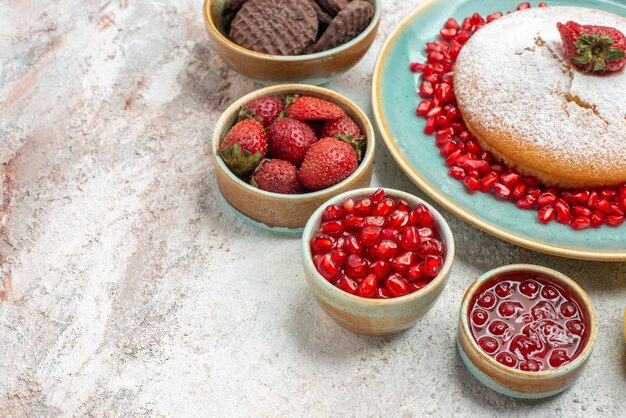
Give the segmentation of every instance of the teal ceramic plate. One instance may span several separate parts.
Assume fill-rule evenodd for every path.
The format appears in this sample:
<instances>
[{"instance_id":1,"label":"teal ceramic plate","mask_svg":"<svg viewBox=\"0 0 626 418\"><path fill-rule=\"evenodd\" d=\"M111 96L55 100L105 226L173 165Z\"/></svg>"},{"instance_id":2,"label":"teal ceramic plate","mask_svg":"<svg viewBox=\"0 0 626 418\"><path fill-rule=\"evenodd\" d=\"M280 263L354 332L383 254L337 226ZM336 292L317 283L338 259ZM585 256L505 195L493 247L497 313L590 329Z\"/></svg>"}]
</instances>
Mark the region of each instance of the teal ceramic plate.
<instances>
[{"instance_id":1,"label":"teal ceramic plate","mask_svg":"<svg viewBox=\"0 0 626 418\"><path fill-rule=\"evenodd\" d=\"M449 177L444 161L434 143L433 137L423 134L425 119L415 116L415 109L419 101L417 90L418 77L409 71L409 62L425 62L424 44L435 38L448 17L454 17L459 21L475 12L485 15L498 11L514 10L520 0L428 0L401 22L385 43L377 62L373 78L373 104L374 114L385 144L400 167L424 192L450 211L473 225L509 242L538 251L571 258L610 261L626 261L626 224L617 228L605 227L574 232L569 226L554 222L548 225L541 225L537 220L537 212L520 210L514 205L483 193L468 194L462 183ZM626 4L618 0L557 0L549 1L549 5L571 5L601 9L626 17Z\"/></svg>"}]
</instances>

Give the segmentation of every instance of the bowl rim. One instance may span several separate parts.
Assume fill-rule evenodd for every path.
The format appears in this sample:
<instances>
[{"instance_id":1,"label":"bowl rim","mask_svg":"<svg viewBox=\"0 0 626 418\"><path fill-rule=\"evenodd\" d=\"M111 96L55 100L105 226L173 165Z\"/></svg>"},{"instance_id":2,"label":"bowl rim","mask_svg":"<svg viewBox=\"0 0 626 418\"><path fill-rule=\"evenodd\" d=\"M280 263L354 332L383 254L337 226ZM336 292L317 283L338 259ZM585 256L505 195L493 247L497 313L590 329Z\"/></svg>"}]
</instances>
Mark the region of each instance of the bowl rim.
<instances>
[{"instance_id":1,"label":"bowl rim","mask_svg":"<svg viewBox=\"0 0 626 418\"><path fill-rule=\"evenodd\" d=\"M229 40L218 28L211 16L210 7L220 0L204 0L203 12L205 25L214 38L229 48L240 53L250 57L280 61L289 62L297 62L322 58L335 53L340 53L356 44L360 42L372 32L379 24L382 13L382 0L370 0L374 7L374 15L370 23L361 33L351 40L334 48L316 53L300 55L291 55L287 56L267 54L258 52L248 49L242 47Z\"/></svg>"},{"instance_id":2,"label":"bowl rim","mask_svg":"<svg viewBox=\"0 0 626 418\"><path fill-rule=\"evenodd\" d=\"M508 264L490 270L484 273L471 283L463 297L460 309L459 328L466 334L471 348L478 353L480 363L485 363L505 374L519 378L533 379L533 380L558 377L569 373L585 364L595 346L597 335L597 321L595 309L587 293L574 280L560 272L547 267L531 264ZM524 371L508 367L501 364L484 352L472 335L469 325L469 306L476 293L484 283L506 273L517 272L529 272L527 271L543 274L548 281L553 280L573 293L582 307L586 312L589 329L589 336L581 353L577 356L570 363L551 370L536 372ZM481 369L480 364L474 364L477 368Z\"/></svg>"},{"instance_id":3,"label":"bowl rim","mask_svg":"<svg viewBox=\"0 0 626 418\"><path fill-rule=\"evenodd\" d=\"M294 200L306 198L313 198L332 194L343 187L345 183L350 181L355 177L362 174L373 162L376 141L374 129L368 117L359 106L342 94L322 87L303 84L282 84L255 90L241 97L234 102L221 114L214 127L211 144L212 148L211 153L216 161L217 167L227 175L229 179L244 187L247 191L268 197L281 198L288 200ZM219 150L220 143L223 138L219 136L220 131L234 120L230 115L236 112L246 103L256 98L268 95L289 94L289 93L300 94L323 95L332 97L332 102L343 108L349 108L362 122L366 139L365 153L355 171L342 181L330 187L318 191L296 194L280 194L259 189L245 182L235 175L226 165L221 157Z\"/></svg>"},{"instance_id":4,"label":"bowl rim","mask_svg":"<svg viewBox=\"0 0 626 418\"><path fill-rule=\"evenodd\" d=\"M427 202L416 196L400 190L385 187L367 187L348 191L333 197L324 203L312 214L304 228L301 241L304 267L322 288L339 298L343 298L350 301L372 306L388 306L399 305L415 301L424 297L435 291L441 284L445 285L445 280L449 276L455 257L455 243L451 228L439 211ZM365 197L371 195L380 188L384 189L388 197L403 199L412 204L424 204L430 211L436 222L441 236L446 246L446 253L443 266L439 274L420 290L400 297L385 299L378 299L366 298L348 293L334 286L319 273L313 263L309 242L314 232L321 220L322 213L328 205L335 204L349 197Z\"/></svg>"}]
</instances>

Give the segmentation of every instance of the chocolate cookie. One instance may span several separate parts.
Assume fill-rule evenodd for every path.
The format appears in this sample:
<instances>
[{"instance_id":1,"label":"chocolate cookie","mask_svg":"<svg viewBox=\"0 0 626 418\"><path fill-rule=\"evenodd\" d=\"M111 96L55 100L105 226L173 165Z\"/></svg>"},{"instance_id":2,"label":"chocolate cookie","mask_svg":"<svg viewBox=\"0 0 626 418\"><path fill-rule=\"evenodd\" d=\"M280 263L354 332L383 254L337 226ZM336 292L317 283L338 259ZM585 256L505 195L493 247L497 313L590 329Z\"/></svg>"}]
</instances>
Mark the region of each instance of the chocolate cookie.
<instances>
[{"instance_id":1,"label":"chocolate cookie","mask_svg":"<svg viewBox=\"0 0 626 418\"><path fill-rule=\"evenodd\" d=\"M326 11L333 16L335 16L344 8L348 6L348 0L316 0L321 6Z\"/></svg>"},{"instance_id":2,"label":"chocolate cookie","mask_svg":"<svg viewBox=\"0 0 626 418\"><path fill-rule=\"evenodd\" d=\"M316 0L308 0L311 5L314 9L316 13L319 23L326 25L329 25L332 20L332 16L331 16L322 9Z\"/></svg>"},{"instance_id":3,"label":"chocolate cookie","mask_svg":"<svg viewBox=\"0 0 626 418\"><path fill-rule=\"evenodd\" d=\"M373 6L365 0L353 0L344 8L340 11L330 24L315 46L314 52L319 52L334 48L351 40L361 33L369 24L373 18L374 12Z\"/></svg>"},{"instance_id":4,"label":"chocolate cookie","mask_svg":"<svg viewBox=\"0 0 626 418\"><path fill-rule=\"evenodd\" d=\"M231 23L229 37L235 43L245 48L258 52L275 55L300 55L315 42L319 24L315 10L308 1L296 0L250 0L245 2Z\"/></svg>"}]
</instances>

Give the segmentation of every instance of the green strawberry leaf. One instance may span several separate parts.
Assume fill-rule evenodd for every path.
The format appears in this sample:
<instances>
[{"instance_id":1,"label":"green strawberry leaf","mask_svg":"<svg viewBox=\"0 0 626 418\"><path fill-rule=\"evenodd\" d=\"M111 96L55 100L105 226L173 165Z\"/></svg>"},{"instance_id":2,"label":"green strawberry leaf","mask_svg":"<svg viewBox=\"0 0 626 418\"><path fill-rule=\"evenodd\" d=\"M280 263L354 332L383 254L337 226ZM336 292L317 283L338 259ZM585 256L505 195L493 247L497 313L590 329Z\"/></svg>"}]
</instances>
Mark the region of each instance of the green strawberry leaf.
<instances>
[{"instance_id":1,"label":"green strawberry leaf","mask_svg":"<svg viewBox=\"0 0 626 418\"><path fill-rule=\"evenodd\" d=\"M626 52L620 49L621 48L612 47L608 49L606 60L607 61L614 61L625 57L626 56Z\"/></svg>"}]
</instances>

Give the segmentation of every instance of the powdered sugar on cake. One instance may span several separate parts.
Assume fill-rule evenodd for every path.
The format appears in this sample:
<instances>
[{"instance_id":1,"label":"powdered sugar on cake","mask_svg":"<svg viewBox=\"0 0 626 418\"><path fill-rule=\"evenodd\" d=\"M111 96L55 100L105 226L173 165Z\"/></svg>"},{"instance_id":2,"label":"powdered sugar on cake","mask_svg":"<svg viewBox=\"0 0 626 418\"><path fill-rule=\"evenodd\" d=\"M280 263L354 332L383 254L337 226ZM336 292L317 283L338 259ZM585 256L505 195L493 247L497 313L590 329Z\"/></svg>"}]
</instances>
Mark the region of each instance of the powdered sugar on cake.
<instances>
[{"instance_id":1,"label":"powdered sugar on cake","mask_svg":"<svg viewBox=\"0 0 626 418\"><path fill-rule=\"evenodd\" d=\"M455 86L457 98L462 102L464 117L474 120L480 115L480 123L487 129L496 129L508 132L575 165L581 163L602 170L603 166L626 168L626 71L603 75L591 75L583 73L570 66L563 57L561 42L556 23L572 20L582 24L612 26L626 34L626 19L597 10L572 7L552 7L520 11L496 20L477 32L463 48L457 61L462 62L455 70Z\"/></svg>"}]
</instances>

